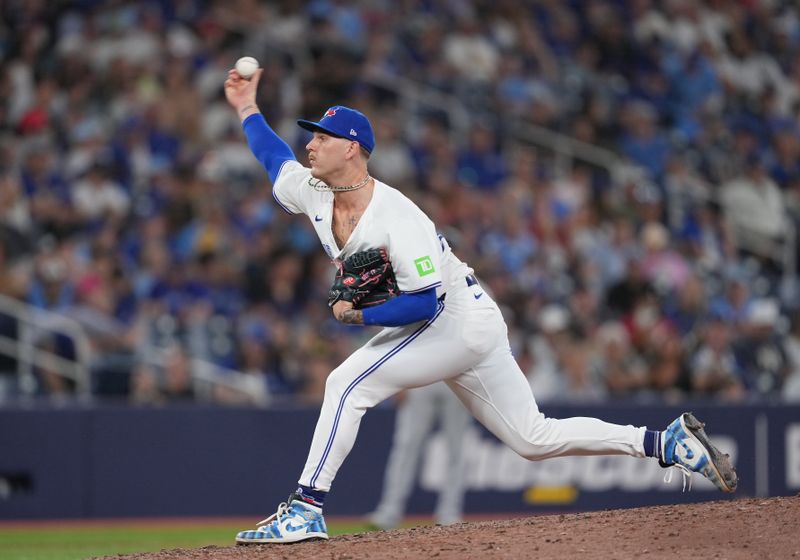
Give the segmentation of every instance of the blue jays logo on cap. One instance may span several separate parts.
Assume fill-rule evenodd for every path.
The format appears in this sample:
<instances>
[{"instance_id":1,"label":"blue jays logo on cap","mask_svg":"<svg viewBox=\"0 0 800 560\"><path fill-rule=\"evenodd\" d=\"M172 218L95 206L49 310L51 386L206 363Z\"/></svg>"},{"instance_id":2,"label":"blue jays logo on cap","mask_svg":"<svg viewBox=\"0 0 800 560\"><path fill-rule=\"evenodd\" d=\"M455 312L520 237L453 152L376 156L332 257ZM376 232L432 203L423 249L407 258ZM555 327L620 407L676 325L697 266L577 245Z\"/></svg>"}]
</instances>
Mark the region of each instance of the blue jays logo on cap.
<instances>
[{"instance_id":1,"label":"blue jays logo on cap","mask_svg":"<svg viewBox=\"0 0 800 560\"><path fill-rule=\"evenodd\" d=\"M297 124L308 131L322 131L335 136L358 142L367 152L371 153L375 144L373 129L366 116L357 110L342 106L333 106L326 111L320 121L298 120Z\"/></svg>"}]
</instances>

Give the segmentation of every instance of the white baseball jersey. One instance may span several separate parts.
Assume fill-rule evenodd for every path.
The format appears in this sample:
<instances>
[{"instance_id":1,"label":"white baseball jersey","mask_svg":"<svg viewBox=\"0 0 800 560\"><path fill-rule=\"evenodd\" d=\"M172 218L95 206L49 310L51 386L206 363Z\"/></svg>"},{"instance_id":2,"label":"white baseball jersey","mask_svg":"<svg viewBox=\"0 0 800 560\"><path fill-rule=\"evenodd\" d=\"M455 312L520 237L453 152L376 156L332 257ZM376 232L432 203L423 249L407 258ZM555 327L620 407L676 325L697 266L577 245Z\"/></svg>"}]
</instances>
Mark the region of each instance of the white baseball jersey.
<instances>
[{"instance_id":1,"label":"white baseball jersey","mask_svg":"<svg viewBox=\"0 0 800 560\"><path fill-rule=\"evenodd\" d=\"M386 247L401 291L411 293L435 287L440 298L434 318L401 327L385 328L329 374L322 406L306 464L298 483L327 491L354 443L364 411L404 389L445 381L475 418L519 454L532 460L566 455L625 454L642 457L644 428L615 425L591 418L548 419L539 411L528 382L511 354L506 327L498 306L471 276L472 270L453 255L445 240L437 235L433 223L415 204L398 191L376 180L372 199L344 247L338 247L331 230L334 194L309 187L310 170L295 161L286 161L272 190L277 201L287 212L308 215L329 257L340 260L364 249Z\"/></svg>"},{"instance_id":2,"label":"white baseball jersey","mask_svg":"<svg viewBox=\"0 0 800 560\"><path fill-rule=\"evenodd\" d=\"M452 288L464 288L464 277L473 272L452 253L445 239L437 234L433 222L409 199L397 190L376 179L372 199L344 247L338 247L332 231L333 205L334 194L329 191L318 191L309 186L310 170L295 161L287 161L282 168L273 190L274 197L287 212L308 215L326 252L332 259L343 260L353 254L364 250L381 247L386 248L395 274L399 290L404 293L414 293L436 287L438 297Z\"/></svg>"}]
</instances>

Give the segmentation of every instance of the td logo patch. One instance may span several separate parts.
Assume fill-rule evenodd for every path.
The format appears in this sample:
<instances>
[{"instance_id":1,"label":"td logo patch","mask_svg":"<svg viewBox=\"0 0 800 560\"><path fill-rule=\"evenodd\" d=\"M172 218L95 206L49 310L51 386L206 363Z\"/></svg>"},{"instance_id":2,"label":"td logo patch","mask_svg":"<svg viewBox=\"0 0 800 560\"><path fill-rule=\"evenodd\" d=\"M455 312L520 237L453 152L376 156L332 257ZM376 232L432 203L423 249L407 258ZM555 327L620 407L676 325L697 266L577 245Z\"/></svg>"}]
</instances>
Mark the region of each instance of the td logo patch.
<instances>
[{"instance_id":1,"label":"td logo patch","mask_svg":"<svg viewBox=\"0 0 800 560\"><path fill-rule=\"evenodd\" d=\"M435 272L435 268L430 257L428 256L424 256L414 261L418 274L422 277L430 274Z\"/></svg>"}]
</instances>

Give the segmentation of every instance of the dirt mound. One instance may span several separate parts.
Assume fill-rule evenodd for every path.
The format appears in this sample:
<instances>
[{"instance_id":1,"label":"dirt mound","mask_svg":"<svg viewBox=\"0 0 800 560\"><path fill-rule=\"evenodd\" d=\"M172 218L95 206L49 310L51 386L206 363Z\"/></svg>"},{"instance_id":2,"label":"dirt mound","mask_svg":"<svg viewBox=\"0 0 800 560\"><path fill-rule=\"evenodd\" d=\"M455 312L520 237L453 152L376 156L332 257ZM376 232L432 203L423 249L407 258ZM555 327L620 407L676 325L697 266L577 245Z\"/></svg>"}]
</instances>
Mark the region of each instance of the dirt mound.
<instances>
[{"instance_id":1,"label":"dirt mound","mask_svg":"<svg viewBox=\"0 0 800 560\"><path fill-rule=\"evenodd\" d=\"M800 540L796 534L800 524L800 495L792 497L725 501L572 514L534 516L519 519L461 524L449 527L428 527L337 536L329 540L286 545L258 545L166 550L162 552L109 557L120 560L211 559L284 559L309 558L342 560L427 558L446 559L481 558L609 558L621 559L671 556L678 557L742 559L800 558Z\"/></svg>"}]
</instances>

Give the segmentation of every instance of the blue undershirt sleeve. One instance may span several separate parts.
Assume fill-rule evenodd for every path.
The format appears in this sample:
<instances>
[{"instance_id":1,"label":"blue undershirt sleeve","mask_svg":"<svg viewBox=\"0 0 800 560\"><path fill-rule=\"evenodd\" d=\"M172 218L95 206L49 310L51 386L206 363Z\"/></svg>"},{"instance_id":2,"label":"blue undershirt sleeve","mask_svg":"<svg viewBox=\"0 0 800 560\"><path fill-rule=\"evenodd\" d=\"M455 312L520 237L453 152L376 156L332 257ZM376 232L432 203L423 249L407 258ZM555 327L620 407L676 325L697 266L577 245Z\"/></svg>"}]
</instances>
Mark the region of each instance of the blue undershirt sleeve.
<instances>
[{"instance_id":1,"label":"blue undershirt sleeve","mask_svg":"<svg viewBox=\"0 0 800 560\"><path fill-rule=\"evenodd\" d=\"M250 149L266 170L273 184L275 183L283 163L289 160L296 160L291 148L272 130L261 113L257 113L247 117L242 124Z\"/></svg>"},{"instance_id":2,"label":"blue undershirt sleeve","mask_svg":"<svg viewBox=\"0 0 800 560\"><path fill-rule=\"evenodd\" d=\"M363 309L363 319L365 325L389 326L401 326L424 320L432 319L436 312L437 306L436 287L424 291L410 294L402 294L379 305Z\"/></svg>"}]
</instances>

